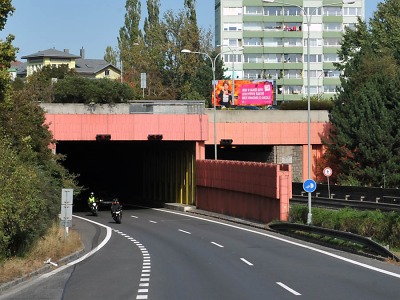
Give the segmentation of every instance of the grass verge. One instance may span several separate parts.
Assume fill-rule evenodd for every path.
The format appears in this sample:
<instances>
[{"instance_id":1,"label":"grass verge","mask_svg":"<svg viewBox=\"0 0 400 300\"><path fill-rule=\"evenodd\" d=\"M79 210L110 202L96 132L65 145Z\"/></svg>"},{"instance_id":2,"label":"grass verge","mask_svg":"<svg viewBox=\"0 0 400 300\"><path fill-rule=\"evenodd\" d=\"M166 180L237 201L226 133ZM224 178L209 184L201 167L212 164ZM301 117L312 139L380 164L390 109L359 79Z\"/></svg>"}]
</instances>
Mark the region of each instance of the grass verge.
<instances>
[{"instance_id":1,"label":"grass verge","mask_svg":"<svg viewBox=\"0 0 400 300\"><path fill-rule=\"evenodd\" d=\"M50 258L52 262L55 262L62 258L82 249L83 249L83 244L77 231L70 229L66 238L64 228L61 228L58 223L52 226L44 237L36 243L32 250L23 257L13 257L2 262L0 266L0 284L2 284L27 275L36 270L44 266L44 262Z\"/></svg>"}]
</instances>

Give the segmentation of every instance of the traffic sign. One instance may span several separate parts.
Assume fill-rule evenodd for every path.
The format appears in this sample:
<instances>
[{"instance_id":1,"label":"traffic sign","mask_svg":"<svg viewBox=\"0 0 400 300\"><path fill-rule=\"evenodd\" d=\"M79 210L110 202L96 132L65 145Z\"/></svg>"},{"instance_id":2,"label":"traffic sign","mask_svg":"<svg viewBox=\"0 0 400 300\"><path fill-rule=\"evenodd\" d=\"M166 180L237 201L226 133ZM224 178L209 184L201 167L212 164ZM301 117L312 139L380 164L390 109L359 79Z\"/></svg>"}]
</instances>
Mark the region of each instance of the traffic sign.
<instances>
[{"instance_id":1,"label":"traffic sign","mask_svg":"<svg viewBox=\"0 0 400 300\"><path fill-rule=\"evenodd\" d=\"M327 167L323 169L323 174L327 177L331 176L332 174L332 169L329 167Z\"/></svg>"},{"instance_id":2,"label":"traffic sign","mask_svg":"<svg viewBox=\"0 0 400 300\"><path fill-rule=\"evenodd\" d=\"M317 185L315 181L311 179L306 179L308 180L304 181L303 186L304 191L310 193L314 192L316 189Z\"/></svg>"}]
</instances>

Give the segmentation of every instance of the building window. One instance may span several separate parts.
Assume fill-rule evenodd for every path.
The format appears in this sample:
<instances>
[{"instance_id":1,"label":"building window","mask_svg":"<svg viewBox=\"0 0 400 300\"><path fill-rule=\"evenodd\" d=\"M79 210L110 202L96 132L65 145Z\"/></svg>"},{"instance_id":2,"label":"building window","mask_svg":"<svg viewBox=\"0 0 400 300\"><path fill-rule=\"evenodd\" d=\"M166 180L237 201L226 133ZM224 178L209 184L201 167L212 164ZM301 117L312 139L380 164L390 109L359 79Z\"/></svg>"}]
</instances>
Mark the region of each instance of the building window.
<instances>
[{"instance_id":1,"label":"building window","mask_svg":"<svg viewBox=\"0 0 400 300\"><path fill-rule=\"evenodd\" d=\"M324 7L324 16L342 16L342 8L340 7L330 7L326 6L328 7Z\"/></svg>"},{"instance_id":2,"label":"building window","mask_svg":"<svg viewBox=\"0 0 400 300\"><path fill-rule=\"evenodd\" d=\"M243 26L244 30L253 31L262 31L263 25L263 23L261 22L247 22L246 24L245 22Z\"/></svg>"},{"instance_id":3,"label":"building window","mask_svg":"<svg viewBox=\"0 0 400 300\"><path fill-rule=\"evenodd\" d=\"M307 14L307 16L313 15L314 16L322 16L322 7L306 7L305 10Z\"/></svg>"},{"instance_id":4,"label":"building window","mask_svg":"<svg viewBox=\"0 0 400 300\"><path fill-rule=\"evenodd\" d=\"M244 41L244 45L247 46L262 46L262 42L261 38L245 38Z\"/></svg>"},{"instance_id":5,"label":"building window","mask_svg":"<svg viewBox=\"0 0 400 300\"><path fill-rule=\"evenodd\" d=\"M240 62L238 63L242 62L242 55L240 54L224 54L224 62L227 63L231 63ZM234 50L233 48L232 50Z\"/></svg>"},{"instance_id":6,"label":"building window","mask_svg":"<svg viewBox=\"0 0 400 300\"><path fill-rule=\"evenodd\" d=\"M330 85L326 86L325 84L324 89L324 93L335 93L336 91L337 86L335 85Z\"/></svg>"},{"instance_id":7,"label":"building window","mask_svg":"<svg viewBox=\"0 0 400 300\"><path fill-rule=\"evenodd\" d=\"M274 47L283 46L283 38L278 38L279 37L275 38L265 38L264 41L264 47Z\"/></svg>"},{"instance_id":8,"label":"building window","mask_svg":"<svg viewBox=\"0 0 400 300\"><path fill-rule=\"evenodd\" d=\"M310 47L322 47L323 43L323 40L322 39L314 38L310 38ZM304 39L304 45L306 48L307 44L307 39Z\"/></svg>"},{"instance_id":9,"label":"building window","mask_svg":"<svg viewBox=\"0 0 400 300\"><path fill-rule=\"evenodd\" d=\"M264 73L260 70L244 70L244 78L247 79L258 79L262 78L262 73Z\"/></svg>"},{"instance_id":10,"label":"building window","mask_svg":"<svg viewBox=\"0 0 400 300\"><path fill-rule=\"evenodd\" d=\"M302 39L300 38L285 38L284 41L284 46L287 47L301 47L302 45Z\"/></svg>"},{"instance_id":11,"label":"building window","mask_svg":"<svg viewBox=\"0 0 400 300\"><path fill-rule=\"evenodd\" d=\"M343 10L343 15L346 16L361 16L361 8L359 7L344 7Z\"/></svg>"},{"instance_id":12,"label":"building window","mask_svg":"<svg viewBox=\"0 0 400 300\"><path fill-rule=\"evenodd\" d=\"M234 16L241 15L242 13L242 8L240 7L224 7L223 10L223 15L227 15Z\"/></svg>"},{"instance_id":13,"label":"building window","mask_svg":"<svg viewBox=\"0 0 400 300\"><path fill-rule=\"evenodd\" d=\"M244 62L247 63L262 63L263 61L262 54L245 54L244 57Z\"/></svg>"},{"instance_id":14,"label":"building window","mask_svg":"<svg viewBox=\"0 0 400 300\"><path fill-rule=\"evenodd\" d=\"M324 30L327 31L342 31L342 24L340 23L325 23L324 26Z\"/></svg>"},{"instance_id":15,"label":"building window","mask_svg":"<svg viewBox=\"0 0 400 300\"><path fill-rule=\"evenodd\" d=\"M285 70L284 74L284 78L289 79L301 79L302 77L302 70Z\"/></svg>"},{"instance_id":16,"label":"building window","mask_svg":"<svg viewBox=\"0 0 400 300\"><path fill-rule=\"evenodd\" d=\"M302 15L302 11L299 7L289 6L285 6L283 10L284 10L284 15L287 16L300 16Z\"/></svg>"},{"instance_id":17,"label":"building window","mask_svg":"<svg viewBox=\"0 0 400 300\"><path fill-rule=\"evenodd\" d=\"M245 10L245 15L261 15L262 13L262 7L254 6L246 6L244 10Z\"/></svg>"},{"instance_id":18,"label":"building window","mask_svg":"<svg viewBox=\"0 0 400 300\"><path fill-rule=\"evenodd\" d=\"M224 31L242 31L242 23L225 23L224 26Z\"/></svg>"},{"instance_id":19,"label":"building window","mask_svg":"<svg viewBox=\"0 0 400 300\"><path fill-rule=\"evenodd\" d=\"M281 22L267 22L265 23L264 24L264 30L268 31L269 30L279 31L283 29L283 26Z\"/></svg>"},{"instance_id":20,"label":"building window","mask_svg":"<svg viewBox=\"0 0 400 300\"><path fill-rule=\"evenodd\" d=\"M309 55L310 57L310 62L315 63L322 62L322 55L320 54L311 54ZM307 62L308 60L308 55L306 54L304 54L304 62Z\"/></svg>"},{"instance_id":21,"label":"building window","mask_svg":"<svg viewBox=\"0 0 400 300\"><path fill-rule=\"evenodd\" d=\"M283 8L281 7L274 7L270 6L272 7L264 7L264 15L267 16L281 16L283 13Z\"/></svg>"},{"instance_id":22,"label":"building window","mask_svg":"<svg viewBox=\"0 0 400 300\"><path fill-rule=\"evenodd\" d=\"M110 74L110 70L106 69L108 70L105 70L105 76L109 76Z\"/></svg>"},{"instance_id":23,"label":"building window","mask_svg":"<svg viewBox=\"0 0 400 300\"><path fill-rule=\"evenodd\" d=\"M264 62L267 63L278 63L282 62L282 54L277 54L271 53L273 54L264 54Z\"/></svg>"},{"instance_id":24,"label":"building window","mask_svg":"<svg viewBox=\"0 0 400 300\"><path fill-rule=\"evenodd\" d=\"M329 47L337 47L341 45L341 39L339 38L325 38L324 41L324 46Z\"/></svg>"},{"instance_id":25,"label":"building window","mask_svg":"<svg viewBox=\"0 0 400 300\"><path fill-rule=\"evenodd\" d=\"M324 54L324 61L327 62L339 62L339 58L337 54L331 53L333 54Z\"/></svg>"}]
</instances>

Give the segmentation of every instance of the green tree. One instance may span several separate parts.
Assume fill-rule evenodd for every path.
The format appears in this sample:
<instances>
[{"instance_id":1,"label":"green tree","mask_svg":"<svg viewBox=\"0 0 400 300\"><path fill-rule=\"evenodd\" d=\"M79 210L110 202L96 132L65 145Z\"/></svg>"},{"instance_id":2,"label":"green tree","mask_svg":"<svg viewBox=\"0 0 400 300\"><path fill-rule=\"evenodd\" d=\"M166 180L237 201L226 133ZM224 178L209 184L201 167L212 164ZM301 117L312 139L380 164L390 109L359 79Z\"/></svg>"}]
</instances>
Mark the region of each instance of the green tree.
<instances>
[{"instance_id":1,"label":"green tree","mask_svg":"<svg viewBox=\"0 0 400 300\"><path fill-rule=\"evenodd\" d=\"M137 46L143 41L143 35L139 27L141 12L141 4L139 0L126 0L125 9L126 9L124 25L119 31L118 44L120 57L123 67L123 78L125 82L130 82L133 88L138 92L140 91L139 80L139 74L140 62L142 61L139 56L139 50Z\"/></svg>"},{"instance_id":2,"label":"green tree","mask_svg":"<svg viewBox=\"0 0 400 300\"><path fill-rule=\"evenodd\" d=\"M383 173L386 178L386 186L396 187L400 184L399 168L400 156L400 136L398 127L395 121L400 117L400 95L398 91L399 79L399 52L396 42L400 37L400 33L398 25L400 2L396 0L388 0L378 5L378 9L369 23L359 21L355 30L346 29L339 55L340 62L336 67L344 72L341 78L341 86L334 101L334 106L330 115L331 127L328 139L323 141L327 146L325 157L334 169L333 173L339 183L345 183L349 182L372 186L383 186Z\"/></svg>"},{"instance_id":3,"label":"green tree","mask_svg":"<svg viewBox=\"0 0 400 300\"><path fill-rule=\"evenodd\" d=\"M146 58L143 62L143 69L147 75L147 98L164 99L169 97L164 92L164 87L162 83L162 73L165 63L165 58L164 54L167 48L167 39L164 27L160 20L160 0L147 0L147 5L148 17L145 18L144 25L144 40L146 51L141 51L142 57Z\"/></svg>"},{"instance_id":4,"label":"green tree","mask_svg":"<svg viewBox=\"0 0 400 300\"><path fill-rule=\"evenodd\" d=\"M0 101L4 101L7 93L10 87L10 78L8 70L12 61L15 61L15 54L18 49L13 46L12 43L15 38L13 35L8 35L4 41L0 41ZM10 16L14 13L15 9L12 5L12 0L3 0L0 6L0 30L1 32L4 28L9 16Z\"/></svg>"},{"instance_id":5,"label":"green tree","mask_svg":"<svg viewBox=\"0 0 400 300\"><path fill-rule=\"evenodd\" d=\"M115 66L117 66L118 57L117 50L113 49L111 46L107 46L106 49L104 57L104 60L114 65Z\"/></svg>"},{"instance_id":6,"label":"green tree","mask_svg":"<svg viewBox=\"0 0 400 300\"><path fill-rule=\"evenodd\" d=\"M136 98L134 92L128 84L113 80L107 79L99 79L95 80L74 76L72 77L67 77L63 80L59 80L54 86L53 91L54 102L59 103L87 103L85 104L94 103L103 104L122 103Z\"/></svg>"}]
</instances>

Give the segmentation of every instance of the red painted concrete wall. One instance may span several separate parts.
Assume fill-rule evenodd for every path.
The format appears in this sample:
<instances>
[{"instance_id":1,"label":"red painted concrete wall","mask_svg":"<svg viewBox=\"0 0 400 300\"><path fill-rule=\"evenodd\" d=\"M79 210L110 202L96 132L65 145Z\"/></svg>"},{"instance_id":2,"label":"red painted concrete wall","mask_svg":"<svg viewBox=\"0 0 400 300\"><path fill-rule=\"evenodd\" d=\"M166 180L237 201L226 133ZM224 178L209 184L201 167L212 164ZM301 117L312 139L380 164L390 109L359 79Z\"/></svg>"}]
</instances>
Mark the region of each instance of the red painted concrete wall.
<instances>
[{"instance_id":1,"label":"red painted concrete wall","mask_svg":"<svg viewBox=\"0 0 400 300\"><path fill-rule=\"evenodd\" d=\"M163 134L163 140L174 141L203 141L208 140L208 131L209 123L208 116L204 115L183 115L129 114L46 114L46 121L56 140L67 141L86 141L95 140L97 134L111 134L111 140L130 140L134 141L147 140L148 134Z\"/></svg>"},{"instance_id":2,"label":"red painted concrete wall","mask_svg":"<svg viewBox=\"0 0 400 300\"><path fill-rule=\"evenodd\" d=\"M280 220L284 221L288 219L289 209L289 200L292 196L291 184L292 180L291 165L278 165L261 163L230 161L206 160L198 160L196 163L196 208L250 220L267 223L273 220Z\"/></svg>"}]
</instances>

